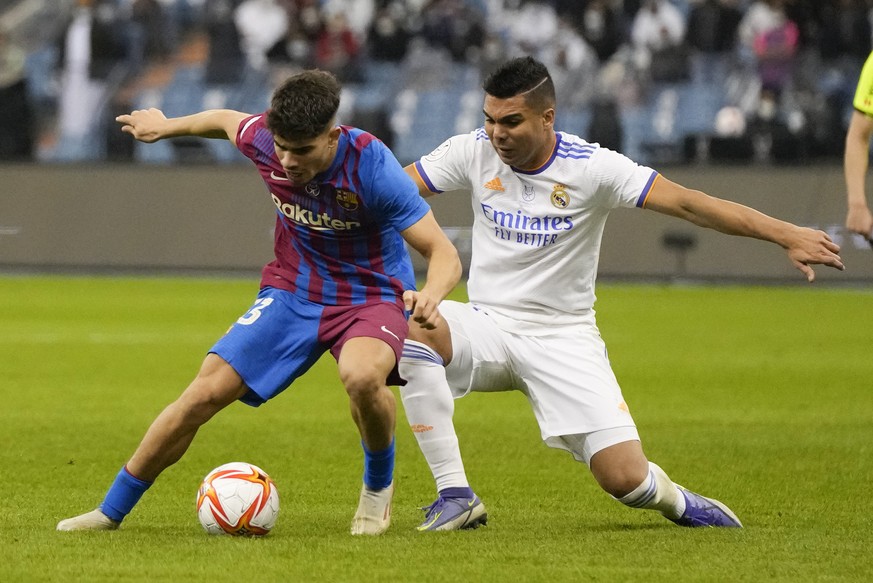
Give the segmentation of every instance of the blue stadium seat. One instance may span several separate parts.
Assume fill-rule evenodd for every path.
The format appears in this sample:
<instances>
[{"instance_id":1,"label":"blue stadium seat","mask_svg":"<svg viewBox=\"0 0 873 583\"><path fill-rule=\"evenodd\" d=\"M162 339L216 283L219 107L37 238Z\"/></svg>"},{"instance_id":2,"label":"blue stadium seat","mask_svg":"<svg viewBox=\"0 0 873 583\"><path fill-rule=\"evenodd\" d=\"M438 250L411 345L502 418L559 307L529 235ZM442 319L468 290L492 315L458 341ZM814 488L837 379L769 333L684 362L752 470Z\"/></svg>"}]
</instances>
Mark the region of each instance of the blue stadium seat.
<instances>
[{"instance_id":1,"label":"blue stadium seat","mask_svg":"<svg viewBox=\"0 0 873 583\"><path fill-rule=\"evenodd\" d=\"M632 108L625 108L620 112L624 136L623 143L624 154L637 162L644 164L648 163L641 144L652 139L653 133L651 122L651 111L645 107L634 107Z\"/></svg>"},{"instance_id":2,"label":"blue stadium seat","mask_svg":"<svg viewBox=\"0 0 873 583\"><path fill-rule=\"evenodd\" d=\"M565 109L558 112L555 127L556 130L574 134L584 139L588 139L587 135L591 120L591 111L588 107L583 109Z\"/></svg>"},{"instance_id":3,"label":"blue stadium seat","mask_svg":"<svg viewBox=\"0 0 873 583\"><path fill-rule=\"evenodd\" d=\"M29 95L37 104L45 104L52 103L56 100L55 77L56 62L58 57L56 48L50 44L27 54L25 65L25 74L27 79Z\"/></svg>"},{"instance_id":4,"label":"blue stadium seat","mask_svg":"<svg viewBox=\"0 0 873 583\"><path fill-rule=\"evenodd\" d=\"M204 81L205 68L202 64L179 67L168 86L163 91L163 101L160 107L168 117L188 115L201 110L206 89Z\"/></svg>"},{"instance_id":5,"label":"blue stadium seat","mask_svg":"<svg viewBox=\"0 0 873 583\"><path fill-rule=\"evenodd\" d=\"M394 150L398 158L403 162L413 161L430 152L435 147L447 138L457 133L456 122L460 109L460 104L466 89L461 87L443 90L427 91L419 94L415 108L411 113L411 123L407 132L397 132Z\"/></svg>"},{"instance_id":6,"label":"blue stadium seat","mask_svg":"<svg viewBox=\"0 0 873 583\"><path fill-rule=\"evenodd\" d=\"M688 84L678 88L679 98L679 104L678 108L681 113L677 119L677 130L684 135L711 132L717 112L725 105L725 91L716 84Z\"/></svg>"}]
</instances>

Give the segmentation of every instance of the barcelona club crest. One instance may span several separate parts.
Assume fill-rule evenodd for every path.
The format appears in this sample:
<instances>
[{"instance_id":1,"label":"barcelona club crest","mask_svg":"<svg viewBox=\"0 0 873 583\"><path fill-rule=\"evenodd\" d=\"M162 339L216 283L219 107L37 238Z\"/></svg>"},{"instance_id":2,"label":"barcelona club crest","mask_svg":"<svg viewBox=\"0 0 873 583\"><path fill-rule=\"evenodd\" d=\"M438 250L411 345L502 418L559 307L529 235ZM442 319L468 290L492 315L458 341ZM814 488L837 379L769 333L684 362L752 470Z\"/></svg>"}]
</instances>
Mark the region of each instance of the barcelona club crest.
<instances>
[{"instance_id":1,"label":"barcelona club crest","mask_svg":"<svg viewBox=\"0 0 873 583\"><path fill-rule=\"evenodd\" d=\"M551 202L555 207L563 209L568 207L570 203L570 199L569 195L566 191L566 186L561 184L557 184L553 187L553 191L551 195Z\"/></svg>"},{"instance_id":2,"label":"barcelona club crest","mask_svg":"<svg viewBox=\"0 0 873 583\"><path fill-rule=\"evenodd\" d=\"M348 211L355 211L358 207L358 199L356 193L340 189L336 189L336 199L338 204L344 209Z\"/></svg>"}]
</instances>

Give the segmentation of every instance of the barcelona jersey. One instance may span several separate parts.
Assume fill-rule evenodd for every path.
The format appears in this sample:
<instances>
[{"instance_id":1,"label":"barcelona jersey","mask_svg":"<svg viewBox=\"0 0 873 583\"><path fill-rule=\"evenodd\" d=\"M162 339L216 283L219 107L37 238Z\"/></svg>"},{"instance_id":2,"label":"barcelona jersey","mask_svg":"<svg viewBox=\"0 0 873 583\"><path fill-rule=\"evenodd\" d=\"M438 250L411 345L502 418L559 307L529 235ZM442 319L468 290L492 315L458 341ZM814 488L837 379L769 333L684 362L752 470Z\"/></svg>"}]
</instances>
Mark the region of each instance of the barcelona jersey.
<instances>
[{"instance_id":1,"label":"barcelona jersey","mask_svg":"<svg viewBox=\"0 0 873 583\"><path fill-rule=\"evenodd\" d=\"M372 135L356 128L341 126L336 155L330 167L304 186L294 186L287 178L275 152L273 137L265 125L266 113L245 118L240 124L236 140L238 149L254 163L266 185L276 211L274 245L275 259L263 268L261 286L287 290L309 301L328 306L354 305L372 302L394 302L402 307L402 293L415 285L412 263L400 232L413 225L427 214L429 207L420 196L416 187L387 147Z\"/></svg>"}]
</instances>

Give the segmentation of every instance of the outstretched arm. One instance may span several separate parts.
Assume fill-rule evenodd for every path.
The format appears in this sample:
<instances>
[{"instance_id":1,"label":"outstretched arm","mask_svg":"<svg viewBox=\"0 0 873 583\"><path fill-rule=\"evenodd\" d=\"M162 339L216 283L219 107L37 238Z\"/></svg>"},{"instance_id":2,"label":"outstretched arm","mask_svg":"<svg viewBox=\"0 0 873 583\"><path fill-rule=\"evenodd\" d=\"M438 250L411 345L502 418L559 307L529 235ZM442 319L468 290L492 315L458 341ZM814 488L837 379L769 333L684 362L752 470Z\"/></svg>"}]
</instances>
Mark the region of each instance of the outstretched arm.
<instances>
[{"instance_id":1,"label":"outstretched arm","mask_svg":"<svg viewBox=\"0 0 873 583\"><path fill-rule=\"evenodd\" d=\"M869 148L870 140L873 135L873 118L855 110L852 117L846 138L844 160L844 172L847 190L848 210L846 221L846 226L850 231L860 234L869 240L873 241L873 217L867 203L865 188L866 175L868 168Z\"/></svg>"},{"instance_id":2,"label":"outstretched arm","mask_svg":"<svg viewBox=\"0 0 873 583\"><path fill-rule=\"evenodd\" d=\"M168 118L159 110L155 108L144 110L136 110L129 114L117 116L116 121L122 124L122 131L132 135L135 139L147 143L151 143L166 138L186 136L194 136L208 138L226 139L235 144L237 130L241 121L250 115L232 110L209 110L187 116L172 118Z\"/></svg>"},{"instance_id":3,"label":"outstretched arm","mask_svg":"<svg viewBox=\"0 0 873 583\"><path fill-rule=\"evenodd\" d=\"M461 264L457 251L437 223L431 210L424 217L410 227L400 232L404 239L418 252L428 260L428 265L426 282L419 291L407 290L403 297L407 310L411 311L412 319L423 328L432 329L436 326L439 304L458 283L462 270Z\"/></svg>"},{"instance_id":4,"label":"outstretched arm","mask_svg":"<svg viewBox=\"0 0 873 583\"><path fill-rule=\"evenodd\" d=\"M776 243L785 249L794 266L805 274L810 283L816 275L810 265L821 264L843 270L844 266L838 254L840 247L823 231L806 228L773 218L749 207L710 196L702 192L689 189L659 176L645 202L645 208L687 220L697 225L733 235L751 237Z\"/></svg>"}]
</instances>

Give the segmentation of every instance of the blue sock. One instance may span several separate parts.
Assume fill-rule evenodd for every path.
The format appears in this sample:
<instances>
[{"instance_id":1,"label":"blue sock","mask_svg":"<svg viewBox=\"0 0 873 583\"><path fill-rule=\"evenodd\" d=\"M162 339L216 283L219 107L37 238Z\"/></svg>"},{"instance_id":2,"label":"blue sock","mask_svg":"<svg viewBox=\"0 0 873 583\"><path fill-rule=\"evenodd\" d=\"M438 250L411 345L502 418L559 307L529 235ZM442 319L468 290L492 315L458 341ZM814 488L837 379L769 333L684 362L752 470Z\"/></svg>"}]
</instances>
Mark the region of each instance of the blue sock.
<instances>
[{"instance_id":1,"label":"blue sock","mask_svg":"<svg viewBox=\"0 0 873 583\"><path fill-rule=\"evenodd\" d=\"M392 437L392 442L386 449L376 452L369 451L362 441L362 445L364 452L364 484L372 490L380 490L385 488L392 482L395 457L395 441Z\"/></svg>"},{"instance_id":2,"label":"blue sock","mask_svg":"<svg viewBox=\"0 0 873 583\"><path fill-rule=\"evenodd\" d=\"M128 472L125 465L119 472L100 506L100 511L113 520L120 522L132 509L152 483L141 480L135 477Z\"/></svg>"}]
</instances>

